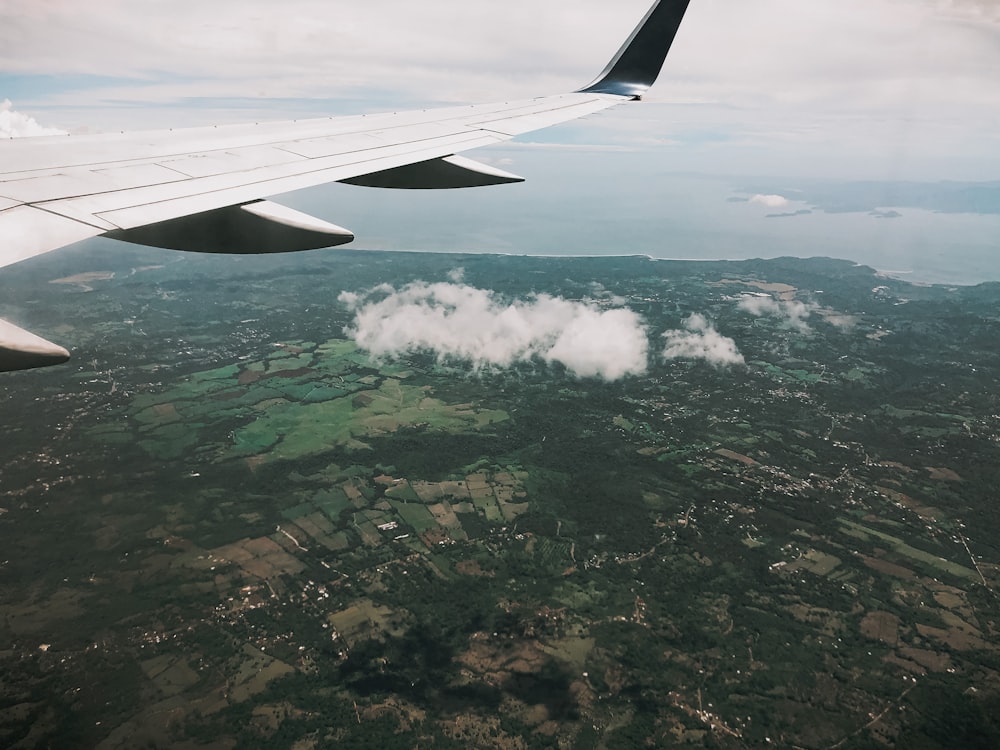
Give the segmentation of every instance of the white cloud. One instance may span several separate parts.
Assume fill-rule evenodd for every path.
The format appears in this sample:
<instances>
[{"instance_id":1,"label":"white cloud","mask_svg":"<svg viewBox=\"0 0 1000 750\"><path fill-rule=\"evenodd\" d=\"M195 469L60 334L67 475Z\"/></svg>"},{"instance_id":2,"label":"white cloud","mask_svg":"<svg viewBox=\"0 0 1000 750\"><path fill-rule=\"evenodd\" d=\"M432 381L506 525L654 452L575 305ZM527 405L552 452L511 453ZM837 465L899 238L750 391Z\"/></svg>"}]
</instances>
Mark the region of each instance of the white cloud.
<instances>
[{"instance_id":1,"label":"white cloud","mask_svg":"<svg viewBox=\"0 0 1000 750\"><path fill-rule=\"evenodd\" d=\"M771 297L767 296L744 296L738 304L738 308L748 312L757 317L765 315L770 315L777 316L781 314L781 307L779 303Z\"/></svg>"},{"instance_id":2,"label":"white cloud","mask_svg":"<svg viewBox=\"0 0 1000 750\"><path fill-rule=\"evenodd\" d=\"M738 308L758 317L767 316L780 319L783 327L804 332L811 331L806 319L818 308L814 305L792 300L788 301L779 301L769 297L746 296L738 303Z\"/></svg>"},{"instance_id":3,"label":"white cloud","mask_svg":"<svg viewBox=\"0 0 1000 750\"><path fill-rule=\"evenodd\" d=\"M397 357L420 351L434 352L440 361L467 361L477 368L504 367L537 359L550 363L560 363L576 377L597 377L612 381L647 371L648 335L640 317L628 308L601 310L594 305L540 294L527 300L504 301L497 293L463 284L414 282L400 289L384 286L363 294L345 293L338 298L356 314L347 332L360 347L379 357Z\"/></svg>"},{"instance_id":4,"label":"white cloud","mask_svg":"<svg viewBox=\"0 0 1000 750\"><path fill-rule=\"evenodd\" d=\"M749 200L750 203L764 206L768 208L782 208L789 205L789 200L781 195L773 195L755 194Z\"/></svg>"},{"instance_id":5,"label":"white cloud","mask_svg":"<svg viewBox=\"0 0 1000 750\"><path fill-rule=\"evenodd\" d=\"M692 315L684 321L684 329L664 332L667 344L662 356L666 359L701 359L717 366L744 364L744 357L738 350L734 340L719 333L704 316L696 313Z\"/></svg>"},{"instance_id":6,"label":"white cloud","mask_svg":"<svg viewBox=\"0 0 1000 750\"><path fill-rule=\"evenodd\" d=\"M842 314L827 310L824 310L819 312L827 322L835 327L845 331L852 329L858 324L858 317L848 314Z\"/></svg>"},{"instance_id":7,"label":"white cloud","mask_svg":"<svg viewBox=\"0 0 1000 750\"><path fill-rule=\"evenodd\" d=\"M354 309L361 302L361 296L355 292L343 291L338 298L339 301L350 309Z\"/></svg>"},{"instance_id":8,"label":"white cloud","mask_svg":"<svg viewBox=\"0 0 1000 750\"><path fill-rule=\"evenodd\" d=\"M971 16L976 20L991 19L1000 22L1000 5L994 0L938 0L943 14L954 12L956 16Z\"/></svg>"},{"instance_id":9,"label":"white cloud","mask_svg":"<svg viewBox=\"0 0 1000 750\"><path fill-rule=\"evenodd\" d=\"M65 135L66 131L40 125L34 118L14 110L12 103L8 98L0 102L0 137L14 138L53 135Z\"/></svg>"}]
</instances>

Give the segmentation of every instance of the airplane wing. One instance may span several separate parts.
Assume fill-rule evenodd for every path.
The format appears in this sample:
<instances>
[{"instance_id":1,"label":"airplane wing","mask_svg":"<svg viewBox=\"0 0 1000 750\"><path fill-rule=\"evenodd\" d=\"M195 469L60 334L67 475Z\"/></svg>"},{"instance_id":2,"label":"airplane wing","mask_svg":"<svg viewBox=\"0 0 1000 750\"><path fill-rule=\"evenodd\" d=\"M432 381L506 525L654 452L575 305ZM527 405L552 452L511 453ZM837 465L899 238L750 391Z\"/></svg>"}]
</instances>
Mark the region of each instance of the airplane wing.
<instances>
[{"instance_id":1,"label":"airplane wing","mask_svg":"<svg viewBox=\"0 0 1000 750\"><path fill-rule=\"evenodd\" d=\"M215 127L110 134L12 139L0 143L0 268L99 235L140 244L199 252L244 253L285 252L341 245L354 239L350 231L267 200L269 196L336 181L363 186L410 189L462 188L522 181L519 177L457 155L461 152L501 142L531 131L582 117L641 97L657 78L690 0L658 0L595 82L573 93L517 101L406 112ZM0 371L24 369L67 361L67 350L0 320Z\"/></svg>"}]
</instances>

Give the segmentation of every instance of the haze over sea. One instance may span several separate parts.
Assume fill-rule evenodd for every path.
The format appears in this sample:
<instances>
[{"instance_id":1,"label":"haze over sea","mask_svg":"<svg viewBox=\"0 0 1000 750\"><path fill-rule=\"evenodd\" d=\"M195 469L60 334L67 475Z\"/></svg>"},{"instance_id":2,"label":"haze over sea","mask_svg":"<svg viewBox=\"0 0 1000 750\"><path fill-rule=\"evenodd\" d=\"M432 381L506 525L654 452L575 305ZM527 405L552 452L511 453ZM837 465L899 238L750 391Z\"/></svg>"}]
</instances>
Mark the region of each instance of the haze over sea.
<instances>
[{"instance_id":1,"label":"haze over sea","mask_svg":"<svg viewBox=\"0 0 1000 750\"><path fill-rule=\"evenodd\" d=\"M337 185L290 195L284 202L346 226L357 234L356 248L549 255L648 255L655 258L699 260L826 256L850 260L915 282L961 284L1000 281L1000 183L840 182L808 179L671 173L637 153L521 147L476 152L479 158L528 178L525 184L461 191L380 191Z\"/></svg>"}]
</instances>

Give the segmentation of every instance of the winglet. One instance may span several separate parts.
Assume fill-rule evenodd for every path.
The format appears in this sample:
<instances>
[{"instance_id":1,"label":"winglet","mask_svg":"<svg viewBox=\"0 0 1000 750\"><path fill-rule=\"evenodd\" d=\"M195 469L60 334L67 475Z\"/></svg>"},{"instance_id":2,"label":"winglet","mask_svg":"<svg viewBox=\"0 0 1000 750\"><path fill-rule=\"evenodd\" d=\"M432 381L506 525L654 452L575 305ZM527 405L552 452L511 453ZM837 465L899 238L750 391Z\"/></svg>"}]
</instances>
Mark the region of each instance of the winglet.
<instances>
[{"instance_id":1,"label":"winglet","mask_svg":"<svg viewBox=\"0 0 1000 750\"><path fill-rule=\"evenodd\" d=\"M600 75L595 82L578 91L590 93L601 93L640 98L652 85L658 76L691 0L657 0L626 42Z\"/></svg>"}]
</instances>

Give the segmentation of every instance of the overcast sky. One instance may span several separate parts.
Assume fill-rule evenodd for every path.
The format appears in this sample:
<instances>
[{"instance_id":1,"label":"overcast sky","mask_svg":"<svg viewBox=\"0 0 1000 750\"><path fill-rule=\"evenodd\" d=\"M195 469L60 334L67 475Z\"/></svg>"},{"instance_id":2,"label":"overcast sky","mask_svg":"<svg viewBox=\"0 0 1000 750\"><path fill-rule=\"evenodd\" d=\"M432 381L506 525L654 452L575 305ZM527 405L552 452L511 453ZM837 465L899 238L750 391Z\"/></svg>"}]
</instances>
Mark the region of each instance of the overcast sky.
<instances>
[{"instance_id":1,"label":"overcast sky","mask_svg":"<svg viewBox=\"0 0 1000 750\"><path fill-rule=\"evenodd\" d=\"M371 111L447 102L474 102L571 90L593 79L648 7L649 0L422 0L282 0L3 0L0 8L0 98L44 125L80 132ZM1000 2L985 0L694 0L663 75L643 106L618 109L587 121L520 139L639 149L677 169L724 173L931 179L1000 179Z\"/></svg>"}]
</instances>

